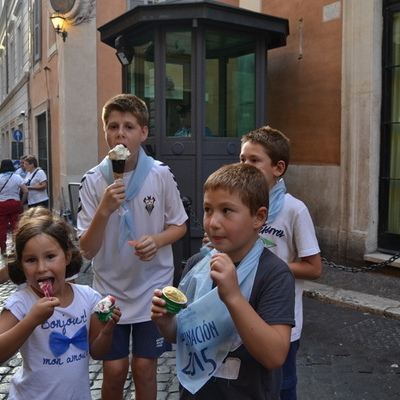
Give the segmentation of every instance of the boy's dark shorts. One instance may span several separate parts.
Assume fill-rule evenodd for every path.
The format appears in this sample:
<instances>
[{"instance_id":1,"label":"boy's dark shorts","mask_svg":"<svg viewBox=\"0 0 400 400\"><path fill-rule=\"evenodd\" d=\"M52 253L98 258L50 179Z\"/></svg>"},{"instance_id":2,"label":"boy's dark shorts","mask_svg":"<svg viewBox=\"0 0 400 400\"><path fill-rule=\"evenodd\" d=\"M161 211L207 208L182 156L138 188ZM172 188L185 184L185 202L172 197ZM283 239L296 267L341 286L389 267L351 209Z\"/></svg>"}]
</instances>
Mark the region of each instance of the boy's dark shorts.
<instances>
[{"instance_id":1,"label":"boy's dark shorts","mask_svg":"<svg viewBox=\"0 0 400 400\"><path fill-rule=\"evenodd\" d=\"M117 324L114 330L112 344L110 350L104 358L103 360L117 360L129 356L130 352L135 356L141 358L157 358L161 356L161 354L172 349L171 344L165 340L159 332L155 324L151 321L132 324Z\"/></svg>"},{"instance_id":2,"label":"boy's dark shorts","mask_svg":"<svg viewBox=\"0 0 400 400\"><path fill-rule=\"evenodd\" d=\"M282 367L283 374L283 378L281 396L281 400L289 400L296 399L297 374L296 363L297 352L300 344L300 340L297 340L290 343L289 351L285 362Z\"/></svg>"}]
</instances>

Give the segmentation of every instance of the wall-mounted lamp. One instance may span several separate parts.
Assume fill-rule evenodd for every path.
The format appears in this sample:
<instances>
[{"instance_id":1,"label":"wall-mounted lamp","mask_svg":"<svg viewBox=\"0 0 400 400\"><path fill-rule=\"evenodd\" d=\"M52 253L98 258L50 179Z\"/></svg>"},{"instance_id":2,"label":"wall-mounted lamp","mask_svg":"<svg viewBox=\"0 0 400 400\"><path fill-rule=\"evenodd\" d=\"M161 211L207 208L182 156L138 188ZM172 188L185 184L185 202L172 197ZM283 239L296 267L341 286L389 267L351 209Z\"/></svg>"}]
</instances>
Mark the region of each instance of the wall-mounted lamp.
<instances>
[{"instance_id":1,"label":"wall-mounted lamp","mask_svg":"<svg viewBox=\"0 0 400 400\"><path fill-rule=\"evenodd\" d=\"M57 34L58 34L62 36L64 43L65 41L67 36L67 32L64 29L65 20L67 20L61 14L57 13L53 13L50 18L54 28L55 28Z\"/></svg>"},{"instance_id":2,"label":"wall-mounted lamp","mask_svg":"<svg viewBox=\"0 0 400 400\"><path fill-rule=\"evenodd\" d=\"M123 66L125 66L129 65L132 61L134 54L133 50L129 48L124 37L121 35L115 39L115 47L117 50L116 54L119 60Z\"/></svg>"}]
</instances>

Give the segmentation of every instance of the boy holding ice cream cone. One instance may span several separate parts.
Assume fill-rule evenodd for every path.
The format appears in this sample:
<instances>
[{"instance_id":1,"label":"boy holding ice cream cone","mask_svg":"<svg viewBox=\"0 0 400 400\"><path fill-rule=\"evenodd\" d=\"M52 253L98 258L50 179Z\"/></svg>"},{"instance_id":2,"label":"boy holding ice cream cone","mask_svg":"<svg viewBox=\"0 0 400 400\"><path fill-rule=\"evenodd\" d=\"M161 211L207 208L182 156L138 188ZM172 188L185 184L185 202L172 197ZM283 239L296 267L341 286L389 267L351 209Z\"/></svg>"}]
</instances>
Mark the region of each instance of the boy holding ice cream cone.
<instances>
[{"instance_id":1,"label":"boy holding ice cream cone","mask_svg":"<svg viewBox=\"0 0 400 400\"><path fill-rule=\"evenodd\" d=\"M157 395L157 383L156 378L157 358L170 346L163 339L149 317L153 290L157 287L171 285L173 279L174 267L171 244L180 239L186 232L186 215L174 177L167 166L146 155L141 146L148 135L148 112L145 102L133 95L121 94L110 99L103 108L102 116L106 141L110 149L118 153L126 147L126 158L124 164L122 179L115 180L111 154L84 175L80 190L80 207L77 224L81 247L85 257L92 260L94 275L93 287L103 295L112 293L124 314L114 332L113 345L103 364L104 379L102 389L102 399L122 399L124 386L129 368L130 344L132 340L132 359L131 364L137 400L155 400ZM134 246L128 242L137 242Z\"/></svg>"}]
</instances>

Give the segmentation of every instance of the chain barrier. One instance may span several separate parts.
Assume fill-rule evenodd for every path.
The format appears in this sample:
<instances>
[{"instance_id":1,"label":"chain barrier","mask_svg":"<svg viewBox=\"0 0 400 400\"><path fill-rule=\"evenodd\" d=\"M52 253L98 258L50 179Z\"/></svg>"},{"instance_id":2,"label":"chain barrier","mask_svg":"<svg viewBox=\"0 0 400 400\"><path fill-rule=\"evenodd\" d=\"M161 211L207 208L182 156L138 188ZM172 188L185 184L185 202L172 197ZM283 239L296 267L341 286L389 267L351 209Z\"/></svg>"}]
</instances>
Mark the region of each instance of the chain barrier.
<instances>
[{"instance_id":1,"label":"chain barrier","mask_svg":"<svg viewBox=\"0 0 400 400\"><path fill-rule=\"evenodd\" d=\"M193 220L197 228L198 228L204 233L205 231L202 225L196 215L192 209L190 209L190 216Z\"/></svg>"},{"instance_id":2,"label":"chain barrier","mask_svg":"<svg viewBox=\"0 0 400 400\"><path fill-rule=\"evenodd\" d=\"M330 261L323 257L321 259L323 264L341 271L356 273L360 272L364 273L368 271L373 271L387 266L395 261L395 260L400 258L400 253L397 253L391 257L387 260L377 264L373 264L369 266L359 267L348 267L336 264ZM201 223L197 217L191 206L192 203L190 197L184 197L183 200L184 206L189 218L193 220L197 228L199 228L203 232L205 232L203 227Z\"/></svg>"},{"instance_id":3,"label":"chain barrier","mask_svg":"<svg viewBox=\"0 0 400 400\"><path fill-rule=\"evenodd\" d=\"M190 219L191 218L193 220L197 228L198 228L203 232L205 232L201 222L199 220L196 215L191 206L192 204L192 202L190 198L188 197L183 197L183 199L182 200L186 211Z\"/></svg>"},{"instance_id":4,"label":"chain barrier","mask_svg":"<svg viewBox=\"0 0 400 400\"><path fill-rule=\"evenodd\" d=\"M372 264L371 266L357 267L347 267L340 265L338 265L333 262L328 261L324 258L322 258L322 260L323 264L328 266L339 270L342 271L355 273L360 272L364 273L368 271L372 271L385 267L393 262L397 259L400 258L400 253L397 253L391 257L387 260L377 264Z\"/></svg>"}]
</instances>

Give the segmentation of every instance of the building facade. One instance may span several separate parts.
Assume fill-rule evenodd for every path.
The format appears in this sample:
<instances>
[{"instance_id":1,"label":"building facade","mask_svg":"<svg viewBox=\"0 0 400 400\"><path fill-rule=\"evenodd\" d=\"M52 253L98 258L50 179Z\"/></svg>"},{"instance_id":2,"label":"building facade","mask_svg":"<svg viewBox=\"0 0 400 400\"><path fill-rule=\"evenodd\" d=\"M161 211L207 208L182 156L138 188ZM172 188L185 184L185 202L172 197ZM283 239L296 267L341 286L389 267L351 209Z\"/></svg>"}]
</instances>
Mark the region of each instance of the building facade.
<instances>
[{"instance_id":1,"label":"building facade","mask_svg":"<svg viewBox=\"0 0 400 400\"><path fill-rule=\"evenodd\" d=\"M276 0L227 0L222 3L288 19L290 30L286 46L268 51L268 89L267 123L285 133L292 141L291 163L285 177L288 190L307 204L314 220L323 256L339 263L361 264L364 260L377 261L400 249L400 135L398 129L398 95L397 60L400 48L400 0L294 0L287 2ZM38 155L40 165L48 171L53 210L58 212L67 206L67 183L79 181L83 173L102 159L107 152L101 121L101 108L107 99L122 90L124 73L112 47L102 43L97 29L135 6L154 2L129 0L81 0L69 1L35 0L0 0L0 157L16 160L23 154L32 153ZM64 8L66 39L56 33L49 19L60 7Z\"/></svg>"},{"instance_id":2,"label":"building facade","mask_svg":"<svg viewBox=\"0 0 400 400\"><path fill-rule=\"evenodd\" d=\"M30 40L31 36L29 14L29 3L22 1L1 1L0 6L0 120L0 140L1 158L13 159L18 166L19 158L29 149L29 135L30 131L29 118L29 88L30 58Z\"/></svg>"},{"instance_id":3,"label":"building facade","mask_svg":"<svg viewBox=\"0 0 400 400\"><path fill-rule=\"evenodd\" d=\"M294 1L287 7L278 1L266 1L262 11L289 18L291 31L286 48L278 49L270 56L269 83L269 122L288 134L292 142L292 163L287 176L288 186L295 195L304 200L311 210L323 252L338 261L359 263L364 259L376 262L382 260L382 253L400 252L399 134L397 130L398 114L396 69L395 55L399 47L395 42L398 29L399 1L367 1L357 0L352 1Z\"/></svg>"}]
</instances>

